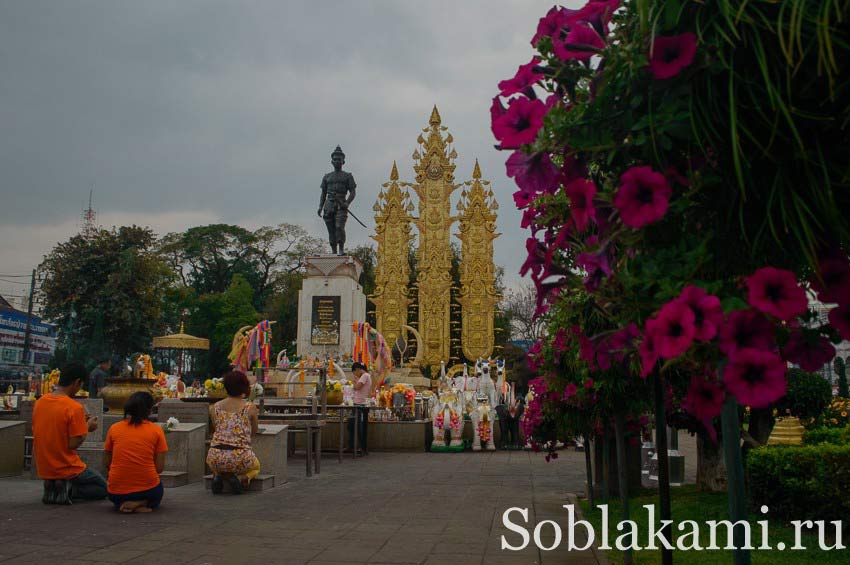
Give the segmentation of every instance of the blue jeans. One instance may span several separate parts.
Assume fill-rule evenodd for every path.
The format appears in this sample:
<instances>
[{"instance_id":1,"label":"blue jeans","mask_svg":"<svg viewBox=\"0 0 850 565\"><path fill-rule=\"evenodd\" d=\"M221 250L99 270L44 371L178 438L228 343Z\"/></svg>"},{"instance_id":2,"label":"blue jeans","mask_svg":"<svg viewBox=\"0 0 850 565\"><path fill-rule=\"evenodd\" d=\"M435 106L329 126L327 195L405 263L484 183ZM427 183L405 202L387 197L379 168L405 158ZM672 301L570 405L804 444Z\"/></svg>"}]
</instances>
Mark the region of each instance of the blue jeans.
<instances>
[{"instance_id":1,"label":"blue jeans","mask_svg":"<svg viewBox=\"0 0 850 565\"><path fill-rule=\"evenodd\" d=\"M71 495L71 499L100 500L106 498L107 494L107 483L105 478L98 472L88 467L76 477L70 480L72 486Z\"/></svg>"},{"instance_id":2,"label":"blue jeans","mask_svg":"<svg viewBox=\"0 0 850 565\"><path fill-rule=\"evenodd\" d=\"M358 439L358 449L368 453L367 443L368 439L367 435L368 429L368 408L364 406L358 407L354 411L354 416L347 419L348 437L348 444L350 449L353 449L354 437L354 426L357 425Z\"/></svg>"},{"instance_id":3,"label":"blue jeans","mask_svg":"<svg viewBox=\"0 0 850 565\"><path fill-rule=\"evenodd\" d=\"M125 494L115 494L109 493L107 496L117 510L125 501L136 501L147 500L147 507L153 509L157 508L160 504L164 494L164 489L161 482L155 487L148 490Z\"/></svg>"}]
</instances>

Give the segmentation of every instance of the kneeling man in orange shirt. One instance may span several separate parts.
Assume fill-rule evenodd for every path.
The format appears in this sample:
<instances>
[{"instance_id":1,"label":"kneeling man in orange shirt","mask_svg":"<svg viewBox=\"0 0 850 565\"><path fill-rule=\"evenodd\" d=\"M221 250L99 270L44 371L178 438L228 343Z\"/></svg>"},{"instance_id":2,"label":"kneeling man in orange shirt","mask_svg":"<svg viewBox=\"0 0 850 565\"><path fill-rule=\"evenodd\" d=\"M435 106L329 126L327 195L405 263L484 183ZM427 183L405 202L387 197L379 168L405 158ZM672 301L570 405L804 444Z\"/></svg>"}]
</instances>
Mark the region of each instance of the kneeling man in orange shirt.
<instances>
[{"instance_id":1,"label":"kneeling man in orange shirt","mask_svg":"<svg viewBox=\"0 0 850 565\"><path fill-rule=\"evenodd\" d=\"M87 376L86 368L81 363L71 362L62 367L57 389L41 397L35 404L33 410L33 449L39 477L44 480L44 491L42 502L46 504L70 504L73 498L98 500L107 497L107 483L103 476L83 463L76 450L84 441L88 433L96 430L98 425L97 417L87 417L81 404L73 400Z\"/></svg>"}]
</instances>

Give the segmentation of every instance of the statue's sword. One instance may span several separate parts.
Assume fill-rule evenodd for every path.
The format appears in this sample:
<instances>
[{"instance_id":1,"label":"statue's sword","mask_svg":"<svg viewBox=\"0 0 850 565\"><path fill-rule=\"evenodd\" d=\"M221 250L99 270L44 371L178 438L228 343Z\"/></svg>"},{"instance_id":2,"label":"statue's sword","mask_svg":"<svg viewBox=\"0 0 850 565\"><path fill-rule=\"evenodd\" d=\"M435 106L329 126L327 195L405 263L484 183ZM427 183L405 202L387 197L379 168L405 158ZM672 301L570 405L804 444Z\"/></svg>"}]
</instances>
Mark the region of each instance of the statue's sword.
<instances>
[{"instance_id":1,"label":"statue's sword","mask_svg":"<svg viewBox=\"0 0 850 565\"><path fill-rule=\"evenodd\" d=\"M367 229L370 229L349 209L348 214L353 218L363 227Z\"/></svg>"}]
</instances>

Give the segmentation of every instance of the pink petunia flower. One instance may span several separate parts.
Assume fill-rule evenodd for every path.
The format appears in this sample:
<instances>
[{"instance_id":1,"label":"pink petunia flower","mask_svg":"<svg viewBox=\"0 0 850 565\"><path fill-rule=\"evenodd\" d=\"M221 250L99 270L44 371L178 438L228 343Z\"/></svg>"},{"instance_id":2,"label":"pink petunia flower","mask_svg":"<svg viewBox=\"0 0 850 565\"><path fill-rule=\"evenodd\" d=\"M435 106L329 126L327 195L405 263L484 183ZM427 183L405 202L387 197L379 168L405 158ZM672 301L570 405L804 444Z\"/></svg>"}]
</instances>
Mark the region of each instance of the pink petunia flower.
<instances>
[{"instance_id":1,"label":"pink petunia flower","mask_svg":"<svg viewBox=\"0 0 850 565\"><path fill-rule=\"evenodd\" d=\"M695 317L694 324L696 329L695 338L701 340L709 340L714 338L723 322L723 314L721 304L719 298L709 294L701 288L690 285L684 288L678 299L684 302L693 312Z\"/></svg>"},{"instance_id":2,"label":"pink petunia flower","mask_svg":"<svg viewBox=\"0 0 850 565\"><path fill-rule=\"evenodd\" d=\"M716 430L712 420L720 414L724 399L723 390L714 379L701 376L693 376L682 406L686 411L702 422L707 432L715 442L717 438Z\"/></svg>"},{"instance_id":3,"label":"pink petunia flower","mask_svg":"<svg viewBox=\"0 0 850 565\"><path fill-rule=\"evenodd\" d=\"M590 24L600 33L605 32L615 10L622 4L622 0L590 0L587 4L569 14L564 15L564 22L569 26L573 26L581 22L586 22Z\"/></svg>"},{"instance_id":4,"label":"pink petunia flower","mask_svg":"<svg viewBox=\"0 0 850 565\"><path fill-rule=\"evenodd\" d=\"M595 369L595 355L596 349L594 343L586 335L579 335L579 342L580 346L579 355L580 359L587 363L591 370Z\"/></svg>"},{"instance_id":5,"label":"pink petunia flower","mask_svg":"<svg viewBox=\"0 0 850 565\"><path fill-rule=\"evenodd\" d=\"M576 264L586 271L587 275L584 280L584 285L588 292L594 292L598 290L603 280L612 274L607 254L604 250L598 253L581 253L576 258Z\"/></svg>"},{"instance_id":6,"label":"pink petunia flower","mask_svg":"<svg viewBox=\"0 0 850 565\"><path fill-rule=\"evenodd\" d=\"M537 82L543 78L542 74L533 70L540 65L541 60L537 57L533 57L529 63L520 66L516 74L513 78L501 81L498 85L501 96L507 97L519 93L528 93ZM532 90L530 98L535 98Z\"/></svg>"},{"instance_id":7,"label":"pink petunia flower","mask_svg":"<svg viewBox=\"0 0 850 565\"><path fill-rule=\"evenodd\" d=\"M664 305L659 312L651 329L656 349L661 357L669 359L674 358L685 352L691 345L695 337L696 329L694 322L695 317L693 312L684 302L673 300Z\"/></svg>"},{"instance_id":8,"label":"pink petunia flower","mask_svg":"<svg viewBox=\"0 0 850 565\"><path fill-rule=\"evenodd\" d=\"M615 195L613 202L614 207L619 211L623 224L636 229L659 220L664 216L667 210L672 191L665 177L647 166L637 166L629 169L621 177L621 183Z\"/></svg>"},{"instance_id":9,"label":"pink petunia flower","mask_svg":"<svg viewBox=\"0 0 850 565\"><path fill-rule=\"evenodd\" d=\"M563 187L566 194L570 199L570 210L571 216L575 224L577 232L584 232L587 228L591 220L595 221L596 217L596 211L593 204L593 199L596 193L596 185L591 181L582 178L578 178L569 182Z\"/></svg>"},{"instance_id":10,"label":"pink petunia flower","mask_svg":"<svg viewBox=\"0 0 850 565\"><path fill-rule=\"evenodd\" d=\"M747 348L738 351L724 370L723 381L727 391L733 395L740 404L757 408L765 407L782 397L786 391L787 384L785 376L786 364L777 354L767 351Z\"/></svg>"},{"instance_id":11,"label":"pink petunia flower","mask_svg":"<svg viewBox=\"0 0 850 565\"><path fill-rule=\"evenodd\" d=\"M566 331L562 328L557 331L555 338L552 343L552 347L555 354L559 356L568 349L568 347Z\"/></svg>"},{"instance_id":12,"label":"pink petunia flower","mask_svg":"<svg viewBox=\"0 0 850 565\"><path fill-rule=\"evenodd\" d=\"M543 119L546 113L546 108L543 102L539 100L533 100L523 97L519 97L511 100L506 112L492 121L492 132L503 148L515 149L522 145L534 142L538 132L543 124Z\"/></svg>"},{"instance_id":13,"label":"pink petunia flower","mask_svg":"<svg viewBox=\"0 0 850 565\"><path fill-rule=\"evenodd\" d=\"M529 154L517 149L506 161L506 175L514 179L518 187L533 200L540 193L554 193L558 186L559 170L552 162L548 152L544 151Z\"/></svg>"},{"instance_id":14,"label":"pink petunia flower","mask_svg":"<svg viewBox=\"0 0 850 565\"><path fill-rule=\"evenodd\" d=\"M594 382L593 378L589 378L584 381L584 388L589 390L589 389L593 388Z\"/></svg>"},{"instance_id":15,"label":"pink petunia flower","mask_svg":"<svg viewBox=\"0 0 850 565\"><path fill-rule=\"evenodd\" d=\"M563 39L554 39L554 54L563 60L576 60L587 62L592 56L605 47L605 43L598 33L592 27L585 25L579 25L572 28Z\"/></svg>"},{"instance_id":16,"label":"pink petunia flower","mask_svg":"<svg viewBox=\"0 0 850 565\"><path fill-rule=\"evenodd\" d=\"M842 303L850 300L850 263L848 256L838 253L819 259L819 276L812 277L811 286L817 293L820 300L826 303Z\"/></svg>"},{"instance_id":17,"label":"pink petunia flower","mask_svg":"<svg viewBox=\"0 0 850 565\"><path fill-rule=\"evenodd\" d=\"M638 327L635 323L631 323L626 327L615 332L606 340L608 348L618 362L622 362L625 358L626 351L633 347L633 342L641 335Z\"/></svg>"},{"instance_id":18,"label":"pink petunia flower","mask_svg":"<svg viewBox=\"0 0 850 565\"><path fill-rule=\"evenodd\" d=\"M758 270L745 280L748 287L748 302L750 306L783 320L787 321L806 312L808 303L804 289L800 287L793 272L771 267L765 267Z\"/></svg>"},{"instance_id":19,"label":"pink petunia flower","mask_svg":"<svg viewBox=\"0 0 850 565\"><path fill-rule=\"evenodd\" d=\"M529 369L534 372L537 372L542 365L544 360L542 353L543 343L537 340L529 349L527 353L527 357Z\"/></svg>"},{"instance_id":20,"label":"pink petunia flower","mask_svg":"<svg viewBox=\"0 0 850 565\"><path fill-rule=\"evenodd\" d=\"M697 47L697 38L693 33L687 32L676 36L658 36L653 43L649 64L650 71L655 79L667 79L676 75L693 62Z\"/></svg>"},{"instance_id":21,"label":"pink petunia flower","mask_svg":"<svg viewBox=\"0 0 850 565\"><path fill-rule=\"evenodd\" d=\"M553 6L544 17L539 20L538 26L535 34L531 41L532 47L536 46L537 42L544 37L558 38L566 23L564 18L574 11L557 6Z\"/></svg>"},{"instance_id":22,"label":"pink petunia flower","mask_svg":"<svg viewBox=\"0 0 850 565\"><path fill-rule=\"evenodd\" d=\"M573 396L577 393L578 389L578 387L573 383L568 383L565 388L564 394L564 398L566 399Z\"/></svg>"},{"instance_id":23,"label":"pink petunia flower","mask_svg":"<svg viewBox=\"0 0 850 565\"><path fill-rule=\"evenodd\" d=\"M495 96L492 100L490 109L491 119L491 127L497 120L499 118L504 115L507 111L502 102L499 96Z\"/></svg>"},{"instance_id":24,"label":"pink petunia flower","mask_svg":"<svg viewBox=\"0 0 850 565\"><path fill-rule=\"evenodd\" d=\"M850 300L847 300L845 303L841 304L829 311L828 319L831 326L836 329L845 340L850 340Z\"/></svg>"},{"instance_id":25,"label":"pink petunia flower","mask_svg":"<svg viewBox=\"0 0 850 565\"><path fill-rule=\"evenodd\" d=\"M719 330L719 350L731 358L738 350L749 348L764 350L772 350L775 346L775 330L773 324L762 314L754 310L737 310L729 313L725 322Z\"/></svg>"},{"instance_id":26,"label":"pink petunia flower","mask_svg":"<svg viewBox=\"0 0 850 565\"><path fill-rule=\"evenodd\" d=\"M834 358L836 351L834 347L826 337L809 332L805 333L800 330L796 330L791 333L788 343L782 349L783 356L787 361L797 364L805 371L814 372L820 369Z\"/></svg>"}]
</instances>

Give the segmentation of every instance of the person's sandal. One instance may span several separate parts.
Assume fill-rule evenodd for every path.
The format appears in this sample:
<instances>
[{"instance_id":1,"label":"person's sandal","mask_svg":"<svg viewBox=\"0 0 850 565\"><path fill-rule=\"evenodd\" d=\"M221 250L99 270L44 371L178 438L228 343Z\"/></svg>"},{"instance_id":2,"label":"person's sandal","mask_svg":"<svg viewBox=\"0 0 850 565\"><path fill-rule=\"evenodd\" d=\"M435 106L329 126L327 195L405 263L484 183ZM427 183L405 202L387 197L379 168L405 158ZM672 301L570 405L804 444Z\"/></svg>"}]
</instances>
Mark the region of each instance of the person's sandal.
<instances>
[{"instance_id":1,"label":"person's sandal","mask_svg":"<svg viewBox=\"0 0 850 565\"><path fill-rule=\"evenodd\" d=\"M64 505L72 505L71 495L72 485L70 481L66 480L55 480L55 504Z\"/></svg>"},{"instance_id":2,"label":"person's sandal","mask_svg":"<svg viewBox=\"0 0 850 565\"><path fill-rule=\"evenodd\" d=\"M219 475L215 475L212 480L211 490L213 494L221 494L223 491L223 478Z\"/></svg>"},{"instance_id":3,"label":"person's sandal","mask_svg":"<svg viewBox=\"0 0 850 565\"><path fill-rule=\"evenodd\" d=\"M241 481L234 475L229 475L227 478L228 484L230 487L232 494L242 494L244 491Z\"/></svg>"},{"instance_id":4,"label":"person's sandal","mask_svg":"<svg viewBox=\"0 0 850 565\"><path fill-rule=\"evenodd\" d=\"M43 480L43 495L42 500L43 504L56 504L56 489L55 480Z\"/></svg>"}]
</instances>

